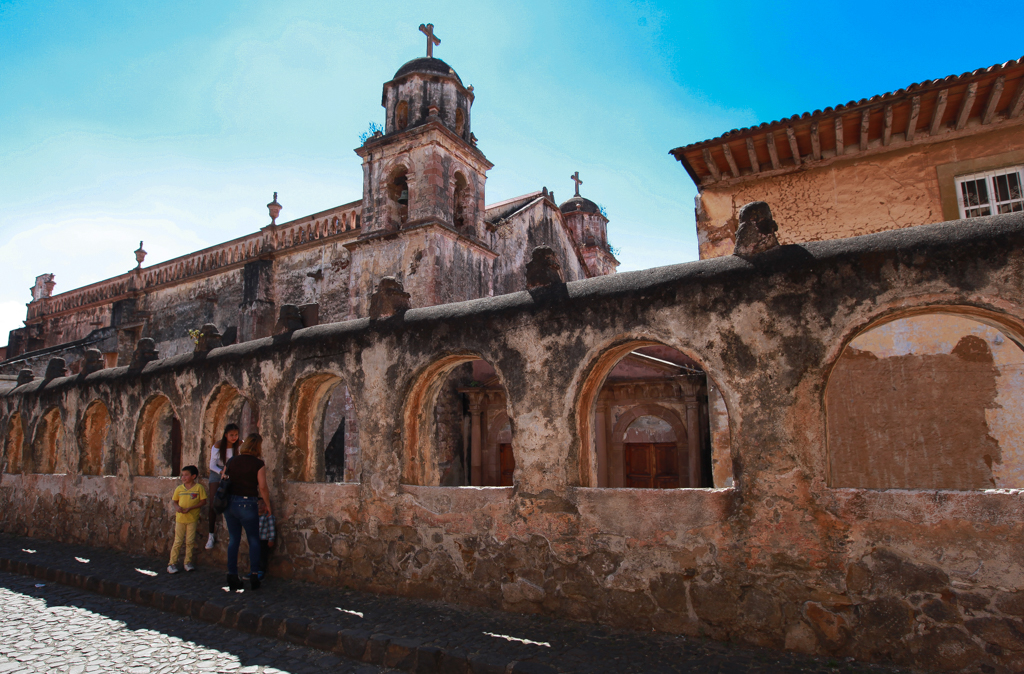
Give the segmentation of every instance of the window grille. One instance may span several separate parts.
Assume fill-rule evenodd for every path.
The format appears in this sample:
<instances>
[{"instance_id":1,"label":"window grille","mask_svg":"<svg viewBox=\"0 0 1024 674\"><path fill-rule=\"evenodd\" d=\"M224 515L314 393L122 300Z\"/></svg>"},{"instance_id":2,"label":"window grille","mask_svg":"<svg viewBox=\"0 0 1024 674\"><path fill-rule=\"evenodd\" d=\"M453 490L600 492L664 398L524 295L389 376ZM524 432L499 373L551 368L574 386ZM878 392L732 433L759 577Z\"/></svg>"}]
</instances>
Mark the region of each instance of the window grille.
<instances>
[{"instance_id":1,"label":"window grille","mask_svg":"<svg viewBox=\"0 0 1024 674\"><path fill-rule=\"evenodd\" d=\"M1024 211L1024 166L1018 166L981 173L956 177L959 212L962 219L1020 211Z\"/></svg>"}]
</instances>

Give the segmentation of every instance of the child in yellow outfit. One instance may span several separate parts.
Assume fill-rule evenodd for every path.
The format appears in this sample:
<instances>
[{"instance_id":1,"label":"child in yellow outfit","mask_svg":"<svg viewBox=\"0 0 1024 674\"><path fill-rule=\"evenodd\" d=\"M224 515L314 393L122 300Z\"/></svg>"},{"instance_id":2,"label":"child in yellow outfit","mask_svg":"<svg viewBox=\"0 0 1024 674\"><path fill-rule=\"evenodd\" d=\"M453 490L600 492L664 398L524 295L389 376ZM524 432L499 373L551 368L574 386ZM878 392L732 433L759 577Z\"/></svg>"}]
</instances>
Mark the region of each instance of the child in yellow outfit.
<instances>
[{"instance_id":1,"label":"child in yellow outfit","mask_svg":"<svg viewBox=\"0 0 1024 674\"><path fill-rule=\"evenodd\" d=\"M198 470L195 466L185 466L181 472L181 484L175 490L172 497L176 514L175 537L167 570L171 574L178 573L177 562L182 545L185 545L185 560L184 567L186 571L193 571L192 557L195 537L202 507L207 501L207 493L203 485L197 482Z\"/></svg>"}]
</instances>

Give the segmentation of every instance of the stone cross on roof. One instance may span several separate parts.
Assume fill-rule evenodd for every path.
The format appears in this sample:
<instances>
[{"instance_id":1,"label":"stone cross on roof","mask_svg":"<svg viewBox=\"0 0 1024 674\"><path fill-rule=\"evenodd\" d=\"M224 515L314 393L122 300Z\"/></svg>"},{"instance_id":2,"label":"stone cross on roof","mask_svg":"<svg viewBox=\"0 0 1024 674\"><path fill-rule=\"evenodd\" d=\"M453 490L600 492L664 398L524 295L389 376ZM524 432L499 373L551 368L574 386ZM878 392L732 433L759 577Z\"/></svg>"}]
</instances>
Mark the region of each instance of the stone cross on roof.
<instances>
[{"instance_id":1,"label":"stone cross on roof","mask_svg":"<svg viewBox=\"0 0 1024 674\"><path fill-rule=\"evenodd\" d=\"M433 46L441 43L440 39L433 35L433 31L434 27L433 24L427 24L425 25L421 24L418 29L427 36L427 58L433 58L432 54Z\"/></svg>"},{"instance_id":2,"label":"stone cross on roof","mask_svg":"<svg viewBox=\"0 0 1024 674\"><path fill-rule=\"evenodd\" d=\"M578 171L576 171L570 178L576 183L575 188L575 196L578 197L580 196L579 188L583 181L579 177Z\"/></svg>"}]
</instances>

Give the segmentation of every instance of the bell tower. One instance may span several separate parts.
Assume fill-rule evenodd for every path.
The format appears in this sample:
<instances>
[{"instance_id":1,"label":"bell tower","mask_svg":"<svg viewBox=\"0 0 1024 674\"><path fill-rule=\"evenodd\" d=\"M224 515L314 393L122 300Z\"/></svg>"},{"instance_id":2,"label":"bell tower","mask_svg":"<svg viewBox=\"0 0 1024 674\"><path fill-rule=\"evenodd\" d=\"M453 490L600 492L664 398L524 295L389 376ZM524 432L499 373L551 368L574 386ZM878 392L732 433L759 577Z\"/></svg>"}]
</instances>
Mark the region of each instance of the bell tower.
<instances>
[{"instance_id":1,"label":"bell tower","mask_svg":"<svg viewBox=\"0 0 1024 674\"><path fill-rule=\"evenodd\" d=\"M432 56L433 47L441 42L433 33L433 24L419 26L427 38L427 56L406 62L383 87L382 106L385 110L385 132L376 134L354 151L363 159L364 182L360 239L348 245L352 255L350 305L353 318L366 315L366 298L382 276L396 276L410 294L413 308L485 296L492 292L491 262L497 254L485 243L484 221L486 172L493 166L478 148L471 130L472 87L465 87L459 75L443 61Z\"/></svg>"}]
</instances>

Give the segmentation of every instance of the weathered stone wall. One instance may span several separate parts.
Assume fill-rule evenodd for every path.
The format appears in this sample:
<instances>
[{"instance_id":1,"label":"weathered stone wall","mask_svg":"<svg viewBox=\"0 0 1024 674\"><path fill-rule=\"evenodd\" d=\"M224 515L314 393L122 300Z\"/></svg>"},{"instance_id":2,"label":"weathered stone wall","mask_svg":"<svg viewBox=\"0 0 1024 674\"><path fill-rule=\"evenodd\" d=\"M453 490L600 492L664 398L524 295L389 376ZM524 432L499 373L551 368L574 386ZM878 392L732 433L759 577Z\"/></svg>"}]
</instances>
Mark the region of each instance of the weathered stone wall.
<instances>
[{"instance_id":1,"label":"weathered stone wall","mask_svg":"<svg viewBox=\"0 0 1024 674\"><path fill-rule=\"evenodd\" d=\"M167 552L171 518L167 502L174 480L138 475L137 422L147 401L164 394L181 423L186 464L200 456L203 412L224 382L258 403L283 545L271 571L313 581L717 638L942 669L976 671L979 662L1005 673L1023 669L1024 565L1024 510L1019 492L829 488L824 395L831 371L851 340L871 325L915 312L955 312L981 319L1019 342L1024 334L1024 215L1015 214L777 249L746 259L729 257L587 280L470 302L419 309L383 321L355 320L150 363L140 372L118 369L24 385L0 398L5 457L17 452L8 439L29 446L47 410L59 409L66 430L57 440L55 474L4 474L0 483L0 529L152 553ZM598 472L581 405L601 386L608 354L655 341L699 361L711 378L713 415L728 409L730 448L733 488L644 490L592 488ZM505 388L516 462L514 488L464 488L401 484L406 462L431 459L413 421L424 402L422 378L449 371L436 364L469 356L490 362ZM359 422L362 471L357 484L323 484L283 480L300 384L319 373L342 378L352 393ZM104 450L115 459L116 476L80 476L77 427L88 404L104 400L112 419ZM222 563L223 549L200 553L201 563Z\"/></svg>"},{"instance_id":2,"label":"weathered stone wall","mask_svg":"<svg viewBox=\"0 0 1024 674\"><path fill-rule=\"evenodd\" d=\"M942 142L909 147L864 158L838 159L827 165L786 174L705 187L700 191L697 220L698 240L701 259L732 254L738 222L738 211L745 203L763 200L770 205L779 228L777 235L781 243L799 243L848 237L958 218L953 176L1005 166L1024 163L1024 126L1020 125Z\"/></svg>"}]
</instances>

